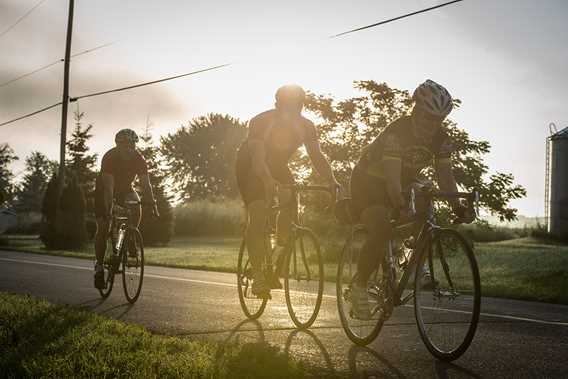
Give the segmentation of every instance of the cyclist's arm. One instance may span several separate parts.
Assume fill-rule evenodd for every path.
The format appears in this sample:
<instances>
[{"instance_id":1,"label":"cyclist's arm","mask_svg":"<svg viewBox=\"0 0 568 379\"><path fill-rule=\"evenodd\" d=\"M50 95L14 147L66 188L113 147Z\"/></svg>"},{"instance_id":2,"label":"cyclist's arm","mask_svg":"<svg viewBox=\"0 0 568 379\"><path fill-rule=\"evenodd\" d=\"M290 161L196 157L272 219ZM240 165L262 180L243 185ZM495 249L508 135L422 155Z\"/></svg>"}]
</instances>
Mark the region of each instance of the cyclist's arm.
<instances>
[{"instance_id":1,"label":"cyclist's arm","mask_svg":"<svg viewBox=\"0 0 568 379\"><path fill-rule=\"evenodd\" d=\"M308 155L312 163L316 170L330 185L334 185L338 186L339 184L334 176L333 171L329 162L323 153L320 145L318 139L314 139L309 141L305 144Z\"/></svg>"},{"instance_id":2,"label":"cyclist's arm","mask_svg":"<svg viewBox=\"0 0 568 379\"><path fill-rule=\"evenodd\" d=\"M394 209L401 209L404 205L404 198L402 192L401 178L402 166L402 161L400 157L388 156L387 154L382 160L386 184L387 193Z\"/></svg>"},{"instance_id":3,"label":"cyclist's arm","mask_svg":"<svg viewBox=\"0 0 568 379\"><path fill-rule=\"evenodd\" d=\"M150 203L154 203L155 201L152 187L149 176L147 173L145 174L140 175L139 179L142 186L143 196L144 199L150 199Z\"/></svg>"},{"instance_id":4,"label":"cyclist's arm","mask_svg":"<svg viewBox=\"0 0 568 379\"><path fill-rule=\"evenodd\" d=\"M264 141L260 139L249 139L247 143L249 147L251 155L252 166L253 172L261 178L263 182L273 180L272 176L270 172L266 163L266 153L264 145Z\"/></svg>"}]
</instances>

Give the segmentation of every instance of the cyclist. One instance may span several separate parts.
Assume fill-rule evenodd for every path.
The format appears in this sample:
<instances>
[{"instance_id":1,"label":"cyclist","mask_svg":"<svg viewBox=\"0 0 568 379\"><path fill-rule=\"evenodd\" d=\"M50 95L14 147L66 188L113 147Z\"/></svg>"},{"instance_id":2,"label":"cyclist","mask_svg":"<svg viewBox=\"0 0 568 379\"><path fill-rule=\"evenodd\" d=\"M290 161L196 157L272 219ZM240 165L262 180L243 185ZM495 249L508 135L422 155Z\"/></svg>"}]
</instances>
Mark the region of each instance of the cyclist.
<instances>
[{"instance_id":1,"label":"cyclist","mask_svg":"<svg viewBox=\"0 0 568 379\"><path fill-rule=\"evenodd\" d=\"M107 241L110 230L111 216L113 200L122 205L126 201L141 201L133 186L137 175L142 184L144 198L149 199L148 204L154 204L152 211L154 215L158 214L154 199L152 188L148 174L147 165L142 155L136 149L136 144L139 139L135 131L128 129L121 129L115 136L116 146L105 153L102 159L100 172L96 179L95 194L95 211L97 226L95 241L96 262L95 267L94 284L96 288L101 289L105 287L103 263L107 245ZM140 222L142 213L141 205L133 209L131 221L137 226ZM136 254L135 249L129 248L131 253Z\"/></svg>"},{"instance_id":2,"label":"cyclist","mask_svg":"<svg viewBox=\"0 0 568 379\"><path fill-rule=\"evenodd\" d=\"M367 291L367 283L370 276L384 256L391 231L390 219L409 220L410 212L405 207L403 189L407 189L418 181L421 170L433 164L437 176L440 190L450 192L457 192L457 186L452 171L451 153L454 149L450 138L442 126L443 121L453 108L453 99L444 87L431 80L427 80L416 88L413 95L414 106L410 115L403 116L388 125L370 145L365 148L352 174L350 183L353 215L365 225L368 231L368 237L362 248L358 264L357 277L353 290L352 303L354 317L362 319L370 319L370 312ZM475 217L460 201L454 201L449 204L461 222L472 222ZM420 208L416 218L420 218Z\"/></svg>"},{"instance_id":3,"label":"cyclist","mask_svg":"<svg viewBox=\"0 0 568 379\"><path fill-rule=\"evenodd\" d=\"M293 184L294 180L288 165L290 158L303 144L317 172L336 190L340 187L332 172L331 166L321 151L316 129L313 123L301 114L305 100L305 91L299 85L286 85L279 88L275 95L275 108L259 114L250 120L247 138L239 149L236 165L237 183L247 210L247 228L246 241L253 271L252 294L264 298L270 297L270 288L282 288L278 278L271 276L266 279L262 265L266 253L264 241L266 223L270 214L270 207L276 195L281 205L296 200L291 198L289 191L277 190L278 184ZM277 267L283 268L284 249L289 233L290 225L297 209L293 208L280 212L277 222Z\"/></svg>"}]
</instances>

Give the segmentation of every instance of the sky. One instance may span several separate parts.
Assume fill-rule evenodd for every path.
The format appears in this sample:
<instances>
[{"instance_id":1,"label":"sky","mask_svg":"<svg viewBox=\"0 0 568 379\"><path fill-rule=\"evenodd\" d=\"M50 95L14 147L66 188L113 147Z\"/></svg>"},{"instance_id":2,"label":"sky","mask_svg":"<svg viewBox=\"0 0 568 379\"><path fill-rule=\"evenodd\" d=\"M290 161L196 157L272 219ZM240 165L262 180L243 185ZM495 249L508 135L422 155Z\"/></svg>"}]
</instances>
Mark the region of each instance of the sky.
<instances>
[{"instance_id":1,"label":"sky","mask_svg":"<svg viewBox=\"0 0 568 379\"><path fill-rule=\"evenodd\" d=\"M373 80L411 91L428 77L442 84L464 104L450 116L474 138L490 141L492 148L486 159L491 171L513 173L516 182L527 188L528 197L512 202L522 215L543 216L545 145L549 122L554 122L559 128L568 127L567 86L568 48L568 2L561 0L468 0L392 23L334 39L330 35L442 3L430 0L387 1L383 0L301 0L278 1L264 0L191 2L179 0L150 1L146 0L94 1L76 0L72 48L74 54L109 42L111 46L74 58L71 63L70 94L75 96L129 85L226 63L233 63L226 68L138 89L81 100L69 109L85 112L85 122L93 125L92 149L102 155L113 143L113 136L118 129L127 127L142 131L148 117L153 124L152 133L156 139L175 130L193 118L211 112L227 113L244 121L271 107L276 88L285 83L297 83L316 94L330 94L339 100L357 95L352 86L354 80ZM0 84L64 56L68 1L45 0L33 13L0 38ZM0 123L61 101L63 65L59 64L45 71L0 88ZM0 143L8 143L22 159L12 166L15 173L22 171L24 157L36 149L54 159L58 158L61 108L57 108L0 128ZM0 0L0 33L36 4L38 0Z\"/></svg>"}]
</instances>

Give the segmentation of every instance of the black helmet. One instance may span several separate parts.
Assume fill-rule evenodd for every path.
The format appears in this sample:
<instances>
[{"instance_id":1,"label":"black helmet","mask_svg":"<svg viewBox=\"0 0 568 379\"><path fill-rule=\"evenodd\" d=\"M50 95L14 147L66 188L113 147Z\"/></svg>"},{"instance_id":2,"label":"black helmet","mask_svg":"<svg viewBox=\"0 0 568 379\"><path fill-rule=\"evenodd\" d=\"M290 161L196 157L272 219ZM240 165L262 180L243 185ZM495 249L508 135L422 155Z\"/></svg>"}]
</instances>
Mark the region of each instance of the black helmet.
<instances>
[{"instance_id":1,"label":"black helmet","mask_svg":"<svg viewBox=\"0 0 568 379\"><path fill-rule=\"evenodd\" d=\"M134 130L130 129L121 129L115 136L115 143L126 143L134 145L138 142L139 138Z\"/></svg>"},{"instance_id":2,"label":"black helmet","mask_svg":"<svg viewBox=\"0 0 568 379\"><path fill-rule=\"evenodd\" d=\"M301 86L294 84L289 84L281 87L276 91L275 97L276 101L281 103L292 102L297 103L299 102L304 103L306 95L305 92Z\"/></svg>"}]
</instances>

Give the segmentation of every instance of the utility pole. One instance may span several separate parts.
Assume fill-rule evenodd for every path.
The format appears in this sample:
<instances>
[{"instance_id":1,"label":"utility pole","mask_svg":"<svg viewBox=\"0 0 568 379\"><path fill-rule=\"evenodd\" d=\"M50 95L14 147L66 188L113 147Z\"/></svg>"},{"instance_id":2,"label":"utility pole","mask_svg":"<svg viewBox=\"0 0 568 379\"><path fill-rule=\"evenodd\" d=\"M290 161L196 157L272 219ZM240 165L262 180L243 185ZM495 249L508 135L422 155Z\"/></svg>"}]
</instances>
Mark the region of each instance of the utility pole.
<instances>
[{"instance_id":1,"label":"utility pole","mask_svg":"<svg viewBox=\"0 0 568 379\"><path fill-rule=\"evenodd\" d=\"M74 4L74 0L69 0L69 7L66 44L64 66L64 83L63 87L62 110L61 126L60 147L60 162L58 176L58 202L64 186L65 170L66 143L67 123L69 96L69 82L70 60L70 55L72 36L73 20Z\"/></svg>"}]
</instances>

